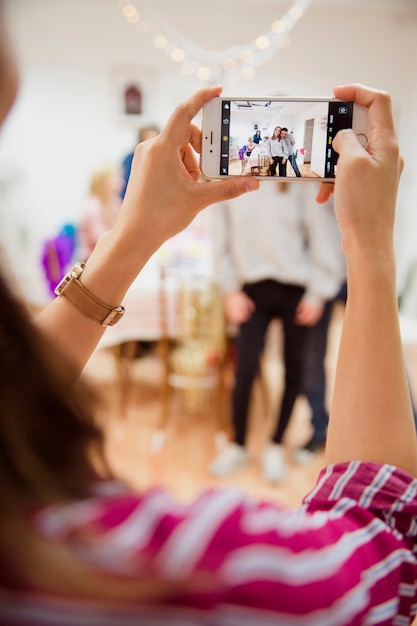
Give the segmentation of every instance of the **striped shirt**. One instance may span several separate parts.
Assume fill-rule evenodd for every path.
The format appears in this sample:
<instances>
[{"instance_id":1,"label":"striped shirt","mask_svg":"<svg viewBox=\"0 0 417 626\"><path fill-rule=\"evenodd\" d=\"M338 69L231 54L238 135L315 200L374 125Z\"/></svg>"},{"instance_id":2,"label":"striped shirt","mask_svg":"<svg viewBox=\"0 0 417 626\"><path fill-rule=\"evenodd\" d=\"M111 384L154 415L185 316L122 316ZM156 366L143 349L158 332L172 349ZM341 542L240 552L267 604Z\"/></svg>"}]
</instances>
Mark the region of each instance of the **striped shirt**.
<instances>
[{"instance_id":1,"label":"striped shirt","mask_svg":"<svg viewBox=\"0 0 417 626\"><path fill-rule=\"evenodd\" d=\"M275 504L253 501L239 491L232 488L207 491L190 504L176 502L165 490L154 489L140 495L125 491L113 484L102 485L91 499L69 505L42 509L33 519L34 528L49 540L67 545L84 563L110 576L133 580L146 579L166 584L173 589L154 605L134 598L120 610L56 597L41 597L24 590L1 594L0 624L19 626L127 626L141 624L148 626L273 626L407 625L416 611L417 583L416 539L417 535L417 481L400 469L387 465L352 462L330 466L322 470L316 485L297 510L287 510ZM7 585L7 575L0 573L3 590Z\"/></svg>"}]
</instances>

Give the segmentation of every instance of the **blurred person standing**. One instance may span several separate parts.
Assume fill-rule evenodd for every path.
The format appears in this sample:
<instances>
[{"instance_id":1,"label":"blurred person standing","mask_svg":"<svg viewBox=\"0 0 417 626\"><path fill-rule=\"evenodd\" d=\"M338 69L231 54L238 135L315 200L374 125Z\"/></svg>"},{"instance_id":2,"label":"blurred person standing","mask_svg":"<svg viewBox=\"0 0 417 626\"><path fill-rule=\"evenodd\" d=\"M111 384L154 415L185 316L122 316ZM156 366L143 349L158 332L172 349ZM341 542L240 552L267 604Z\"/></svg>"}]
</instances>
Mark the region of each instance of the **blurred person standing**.
<instances>
[{"instance_id":1,"label":"blurred person standing","mask_svg":"<svg viewBox=\"0 0 417 626\"><path fill-rule=\"evenodd\" d=\"M246 442L250 396L269 324L276 316L282 320L284 343L285 385L282 400L278 412L276 429L262 455L263 472L267 481L277 483L285 478L285 470L283 441L295 402L302 388L305 348L309 329L319 321L326 302L335 296L339 289L344 271L340 254L340 238L336 241L332 231L334 219L331 208L326 204L315 207L314 200L316 186L282 183L262 185L256 198L244 197L212 208L212 224L214 273L223 291L226 316L229 322L238 326L236 371L232 402L232 418L234 429L234 438L213 461L209 471L217 476L225 476L248 460Z\"/></svg>"},{"instance_id":2,"label":"blurred person standing","mask_svg":"<svg viewBox=\"0 0 417 626\"><path fill-rule=\"evenodd\" d=\"M123 200L125 194L131 170L132 162L134 154L134 150L126 155L122 161L122 166L123 183L122 187L120 191L120 196ZM139 128L137 142L139 144L155 137L159 134L160 130L156 125L151 125L140 129Z\"/></svg>"},{"instance_id":3,"label":"blurred person standing","mask_svg":"<svg viewBox=\"0 0 417 626\"><path fill-rule=\"evenodd\" d=\"M123 183L122 173L120 167L112 165L103 165L95 169L92 174L87 198L86 199L78 233L78 242L81 256L84 260L89 257L97 242L100 236L114 225L118 216L121 205L120 191L122 187Z\"/></svg>"}]
</instances>

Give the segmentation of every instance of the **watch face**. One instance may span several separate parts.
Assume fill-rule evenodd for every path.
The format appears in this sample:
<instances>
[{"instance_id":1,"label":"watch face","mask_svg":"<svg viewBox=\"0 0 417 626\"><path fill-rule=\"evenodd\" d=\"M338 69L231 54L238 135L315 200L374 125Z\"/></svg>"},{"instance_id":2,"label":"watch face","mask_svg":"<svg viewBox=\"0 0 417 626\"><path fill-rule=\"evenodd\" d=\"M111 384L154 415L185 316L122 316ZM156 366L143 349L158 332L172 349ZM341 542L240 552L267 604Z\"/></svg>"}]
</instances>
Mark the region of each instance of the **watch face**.
<instances>
[{"instance_id":1,"label":"watch face","mask_svg":"<svg viewBox=\"0 0 417 626\"><path fill-rule=\"evenodd\" d=\"M86 263L77 262L67 273L62 279L56 287L54 291L55 295L61 295L65 288L67 286L71 279L76 279L80 276L84 269Z\"/></svg>"},{"instance_id":2,"label":"watch face","mask_svg":"<svg viewBox=\"0 0 417 626\"><path fill-rule=\"evenodd\" d=\"M71 278L78 278L81 274L83 271L85 267L85 263L81 262L76 262L72 269L69 271L68 276Z\"/></svg>"}]
</instances>

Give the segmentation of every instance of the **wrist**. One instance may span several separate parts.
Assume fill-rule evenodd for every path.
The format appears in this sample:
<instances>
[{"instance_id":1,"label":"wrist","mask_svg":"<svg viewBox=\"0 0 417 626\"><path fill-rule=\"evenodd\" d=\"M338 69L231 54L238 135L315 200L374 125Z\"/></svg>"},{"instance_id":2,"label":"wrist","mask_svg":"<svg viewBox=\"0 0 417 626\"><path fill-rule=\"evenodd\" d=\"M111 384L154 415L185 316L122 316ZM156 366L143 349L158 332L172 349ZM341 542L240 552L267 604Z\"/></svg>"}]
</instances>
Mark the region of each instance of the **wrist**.
<instances>
[{"instance_id":1,"label":"wrist","mask_svg":"<svg viewBox=\"0 0 417 626\"><path fill-rule=\"evenodd\" d=\"M354 284L362 285L367 289L372 289L373 284L379 292L384 285L395 291L396 279L396 265L394 252L392 247L382 250L378 248L375 249L371 248L365 249L361 248L353 249L346 253L347 265L348 282L351 287Z\"/></svg>"},{"instance_id":2,"label":"wrist","mask_svg":"<svg viewBox=\"0 0 417 626\"><path fill-rule=\"evenodd\" d=\"M121 302L131 284L155 250L143 236L137 236L135 244L127 238L120 237L114 228L102 235L87 262L83 274L83 283L87 289L91 290L95 296L105 302Z\"/></svg>"},{"instance_id":3,"label":"wrist","mask_svg":"<svg viewBox=\"0 0 417 626\"><path fill-rule=\"evenodd\" d=\"M81 277L85 267L85 263L78 261L60 282L54 291L56 295L66 298L80 311L86 316L104 326L111 326L118 322L124 314L125 310L123 306L119 305L110 305L100 300L91 292L85 287L81 281Z\"/></svg>"}]
</instances>

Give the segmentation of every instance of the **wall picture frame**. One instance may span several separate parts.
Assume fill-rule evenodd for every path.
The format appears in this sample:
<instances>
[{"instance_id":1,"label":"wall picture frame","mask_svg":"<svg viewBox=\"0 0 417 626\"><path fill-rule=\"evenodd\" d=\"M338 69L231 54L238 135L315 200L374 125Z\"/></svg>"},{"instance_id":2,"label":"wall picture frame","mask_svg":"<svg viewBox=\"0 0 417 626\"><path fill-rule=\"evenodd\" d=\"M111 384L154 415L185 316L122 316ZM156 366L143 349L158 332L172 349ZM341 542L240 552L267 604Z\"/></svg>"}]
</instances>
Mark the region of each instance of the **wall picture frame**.
<instances>
[{"instance_id":1,"label":"wall picture frame","mask_svg":"<svg viewBox=\"0 0 417 626\"><path fill-rule=\"evenodd\" d=\"M140 65L125 65L112 68L110 81L111 83L112 116L116 124L135 128L158 118L158 81L156 72L152 67Z\"/></svg>"}]
</instances>

